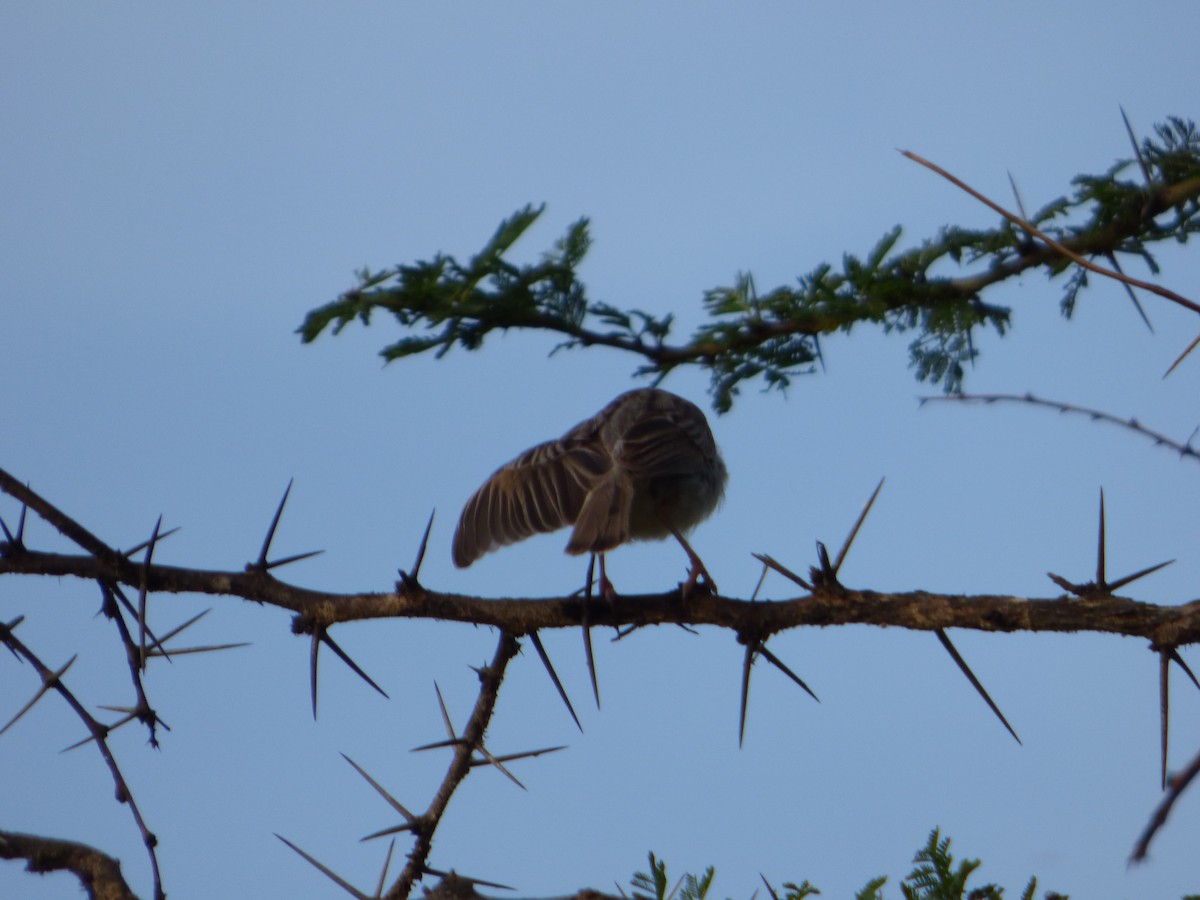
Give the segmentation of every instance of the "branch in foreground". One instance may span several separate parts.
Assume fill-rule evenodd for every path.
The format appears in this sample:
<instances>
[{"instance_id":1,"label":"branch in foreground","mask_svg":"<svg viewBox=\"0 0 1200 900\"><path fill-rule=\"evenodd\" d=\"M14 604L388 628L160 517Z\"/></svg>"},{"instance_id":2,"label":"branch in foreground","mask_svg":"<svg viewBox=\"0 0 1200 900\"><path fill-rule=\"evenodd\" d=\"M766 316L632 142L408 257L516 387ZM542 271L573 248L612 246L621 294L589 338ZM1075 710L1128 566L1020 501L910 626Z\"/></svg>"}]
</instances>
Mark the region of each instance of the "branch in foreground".
<instances>
[{"instance_id":1,"label":"branch in foreground","mask_svg":"<svg viewBox=\"0 0 1200 900\"><path fill-rule=\"evenodd\" d=\"M140 566L122 554L66 555L36 551L6 543L0 545L0 574L67 576L140 587L150 591L240 597L294 612L293 632L309 634L342 622L384 618L421 618L494 626L516 636L544 628L575 628L583 624L619 626L664 624L707 625L725 628L763 642L772 635L796 627L865 624L931 631L959 628L996 632L1098 632L1145 638L1160 649L1200 642L1200 601L1177 605L1155 605L1113 595L1109 585L1099 585L1074 602L1056 598L1036 599L997 595L954 595L917 591L894 593L851 589L828 577L814 577L811 593L781 602L747 601L701 593L680 604L678 590L656 595L624 595L588 610L584 596L494 600L428 590L413 578L401 583L397 592L344 594L315 591L281 582L254 565L241 572L192 569L154 564ZM10 492L10 484L65 524L76 525L72 520L0 469L0 489Z\"/></svg>"},{"instance_id":2,"label":"branch in foreground","mask_svg":"<svg viewBox=\"0 0 1200 900\"><path fill-rule=\"evenodd\" d=\"M1140 837L1130 858L1131 863L1141 862L1146 858L1152 839L1165 823L1175 803L1183 792L1200 772L1200 753L1196 754L1186 769L1170 778L1167 784L1167 792L1153 814L1150 821Z\"/></svg>"},{"instance_id":3,"label":"branch in foreground","mask_svg":"<svg viewBox=\"0 0 1200 900\"><path fill-rule=\"evenodd\" d=\"M23 859L27 862L26 868L29 872L41 874L59 871L67 871L75 875L91 900L138 900L125 881L121 872L119 861L88 845L57 839L0 830L0 858L12 860Z\"/></svg>"},{"instance_id":4,"label":"branch in foreground","mask_svg":"<svg viewBox=\"0 0 1200 900\"><path fill-rule=\"evenodd\" d=\"M415 830L416 841L405 868L386 896L390 900L402 900L410 894L414 883L425 871L434 831L441 820L455 790L472 768L472 757L476 750L482 748L484 735L494 712L500 686L508 664L519 650L519 643L512 633L502 631L491 663L485 668L478 670L481 688L472 713L460 737L460 742L455 748L454 756L439 788L425 813L421 818L425 826Z\"/></svg>"},{"instance_id":5,"label":"branch in foreground","mask_svg":"<svg viewBox=\"0 0 1200 900\"><path fill-rule=\"evenodd\" d=\"M603 609L595 603L587 613L589 624L618 627L666 624L709 625L740 632L770 635L797 627L864 624L924 631L959 628L991 632L1092 632L1144 638L1164 647L1200 643L1200 600L1177 605L1159 605L1116 596L1071 600L1060 597L1032 598L991 594L942 594L925 591L887 592L842 587L777 601L752 601L716 596L695 597L683 608L677 589L657 594L621 595ZM316 591L248 573L153 565L146 574L149 587L157 592L206 594L251 600L297 613L292 630L299 634L338 623L389 618L431 619L492 626L522 634L532 629L579 628L584 618L583 601L577 596L517 599L494 599L434 591L337 593ZM110 569L91 557L29 552L21 560L0 560L0 574L66 576L93 579L101 572L114 578Z\"/></svg>"},{"instance_id":6,"label":"branch in foreground","mask_svg":"<svg viewBox=\"0 0 1200 900\"><path fill-rule=\"evenodd\" d=\"M794 627L865 623L931 631L942 636L948 627L993 631L1091 631L1145 637L1160 654L1200 640L1200 600L1180 606L1157 606L1111 595L1112 590L1157 566L1109 584L1103 569L1103 536L1095 584L1079 585L1056 579L1079 599L1033 599L1004 596L937 595L922 591L894 594L850 589L839 583L836 572L869 507L869 503L833 564L823 551L821 567L810 570L810 583L794 577L810 594L785 601L763 602L696 593L681 602L678 590L659 595L614 597L611 603L589 609L586 596L498 601L430 591L412 577L402 580L395 593L333 594L308 590L277 581L264 566L251 565L243 572L210 571L132 562L128 554L66 555L36 551L12 537L0 545L0 574L70 575L114 586L125 583L143 592L202 593L253 600L294 611L293 632L322 633L335 623L377 618L427 618L497 626L502 631L493 663L479 672L482 685L474 712L463 735L452 740L456 753L441 787L426 813L407 817L401 829L413 831L417 841L406 868L387 896L404 899L420 875L433 872L425 866L434 831L454 790L473 766L476 750L494 763L481 744L506 666L518 649L517 636L540 628L577 627L584 621L615 626L671 623L722 627L752 638L761 653L769 636ZM0 637L16 652L34 662L45 683L59 690L89 727L111 768L116 768L103 740L104 726L94 721L62 686L59 677L35 659L6 626L0 625ZM0 490L17 483L21 496L68 532L82 530L69 517L0 470ZM152 839L133 806L155 869L156 896L162 897ZM120 795L129 796L118 771L114 771Z\"/></svg>"},{"instance_id":7,"label":"branch in foreground","mask_svg":"<svg viewBox=\"0 0 1200 900\"><path fill-rule=\"evenodd\" d=\"M453 747L454 754L437 792L424 813L414 816L353 760L342 755L405 820L401 825L376 832L363 840L409 831L414 835L414 845L408 856L408 861L395 882L384 895L380 888L374 895L389 900L406 900L417 881L427 874L447 875L427 866L433 838L454 793L472 769L482 762L493 765L523 788L519 781L502 765L504 761L552 752L548 749L496 758L483 746L483 737L494 713L499 690L508 664L519 650L519 642L513 635L502 631L491 665L477 670L481 688L469 721L461 735L455 734L439 688L437 692L442 714L450 739L419 748ZM289 847L354 897L367 900L367 896L287 839L276 835ZM494 887L504 887L490 882L471 880L471 884L488 884ZM476 751L482 754L482 759L475 758Z\"/></svg>"},{"instance_id":8,"label":"branch in foreground","mask_svg":"<svg viewBox=\"0 0 1200 900\"><path fill-rule=\"evenodd\" d=\"M0 641L20 657L30 662L46 686L58 692L85 726L107 766L114 784L118 801L127 804L136 824L149 857L153 881L155 900L165 900L156 848L157 839L148 827L106 739L110 729L91 716L83 705L65 685L58 674L44 664L40 658L17 638L10 627L0 622Z\"/></svg>"}]
</instances>

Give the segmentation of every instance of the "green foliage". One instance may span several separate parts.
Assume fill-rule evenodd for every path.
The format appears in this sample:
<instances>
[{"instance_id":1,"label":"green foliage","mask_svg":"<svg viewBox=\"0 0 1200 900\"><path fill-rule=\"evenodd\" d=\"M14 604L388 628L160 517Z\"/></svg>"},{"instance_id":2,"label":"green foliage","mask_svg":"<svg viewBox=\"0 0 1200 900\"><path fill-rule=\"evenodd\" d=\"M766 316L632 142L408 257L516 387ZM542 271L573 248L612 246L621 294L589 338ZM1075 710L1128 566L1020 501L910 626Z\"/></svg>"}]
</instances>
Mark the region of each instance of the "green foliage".
<instances>
[{"instance_id":1,"label":"green foliage","mask_svg":"<svg viewBox=\"0 0 1200 900\"><path fill-rule=\"evenodd\" d=\"M634 897L643 900L673 900L678 892L679 900L705 900L715 875L715 869L710 866L703 875L698 877L689 873L684 875L668 893L668 881L665 862L657 860L653 852L649 852L648 857L650 873L636 873L630 882L634 892Z\"/></svg>"},{"instance_id":2,"label":"green foliage","mask_svg":"<svg viewBox=\"0 0 1200 900\"><path fill-rule=\"evenodd\" d=\"M925 845L914 856L915 867L899 886L903 900L1002 900L1005 889L990 883L968 891L967 882L982 863L978 860L964 860L956 865L950 850L951 840L940 836L939 828L930 833ZM666 865L651 852L649 856L650 873L636 873L631 881L637 900L673 900L677 891L681 900L705 900L715 875L715 869L710 866L701 878L686 873L669 892ZM783 900L799 900L822 893L806 879L798 885L793 882L785 882ZM884 900L883 888L887 880L885 875L869 881L855 896L856 900ZM1022 900L1034 900L1038 880L1032 876L1020 896ZM1069 900L1069 896L1047 891L1043 900ZM772 900L781 900L780 896L764 877L764 881ZM1196 897L1186 897L1182 900L1200 900Z\"/></svg>"},{"instance_id":3,"label":"green foliage","mask_svg":"<svg viewBox=\"0 0 1200 900\"><path fill-rule=\"evenodd\" d=\"M503 221L483 249L463 265L451 256L440 254L433 259L378 272L364 270L357 273L359 284L333 302L310 312L298 331L308 343L330 326L335 334L356 318L367 326L376 307L392 314L403 328L437 329L437 334L406 337L386 347L381 353L388 361L435 349L440 358L457 343L467 350L479 348L489 332L496 328L545 327L547 322L577 327L589 309L575 271L585 256L590 242L586 219L577 220L536 265L516 266L504 259L508 251L541 214L544 208L528 205Z\"/></svg>"},{"instance_id":4,"label":"green foliage","mask_svg":"<svg viewBox=\"0 0 1200 900\"><path fill-rule=\"evenodd\" d=\"M939 839L939 831L935 828L931 833L926 845L914 857L915 867L900 887L904 900L962 900L966 892L966 884L972 874L982 863L978 860L964 860L955 869L950 851L950 838ZM991 884L970 891L970 900L1000 900L1004 891ZM1026 894L1032 889L1027 887Z\"/></svg>"},{"instance_id":5,"label":"green foliage","mask_svg":"<svg viewBox=\"0 0 1200 900\"><path fill-rule=\"evenodd\" d=\"M982 300L989 287L1032 269L1043 269L1052 278L1067 272L1061 307L1070 316L1087 281L1086 273L1006 220L987 230L948 227L908 250L898 250L902 229L893 227L862 258L846 253L839 268L823 262L790 286L779 286L759 296L750 274L738 274L731 286L709 289L702 298L709 319L684 343L669 344L674 317L589 299L577 273L590 245L587 219L580 219L534 264L516 264L508 256L514 245L543 212L530 204L504 220L483 249L463 264L450 254L382 270L357 272L358 283L335 300L310 312L298 331L306 343L330 329L335 334L356 319L367 325L376 309L391 314L407 334L381 351L388 361L433 350L439 358L456 345L477 350L493 330L544 329L563 338L553 350L601 345L633 353L641 360L636 374L660 379L679 365L695 365L709 370L714 407L728 411L743 382L761 380L766 388L786 389L793 377L813 372L821 356L820 337L866 325L910 335L910 364L919 380L940 384L947 391L961 390L968 364L977 358L976 336L982 329L1004 334L1010 325L1011 310ZM1150 246L1168 238L1184 243L1200 226L1200 137L1193 123L1172 117L1138 147L1139 181L1117 179L1135 160L1120 160L1103 174L1076 176L1073 196L1055 199L1029 218L1040 230L1079 255L1111 260L1132 255L1158 271Z\"/></svg>"},{"instance_id":6,"label":"green foliage","mask_svg":"<svg viewBox=\"0 0 1200 900\"><path fill-rule=\"evenodd\" d=\"M871 880L859 891L855 895L855 900L883 900L882 886L887 882L886 876L881 876Z\"/></svg>"},{"instance_id":7,"label":"green foliage","mask_svg":"<svg viewBox=\"0 0 1200 900\"><path fill-rule=\"evenodd\" d=\"M819 895L820 891L806 880L798 886L792 882L788 882L784 883L785 892L785 900L803 900L803 898L814 895Z\"/></svg>"},{"instance_id":8,"label":"green foliage","mask_svg":"<svg viewBox=\"0 0 1200 900\"><path fill-rule=\"evenodd\" d=\"M1194 122L1171 116L1166 123L1158 123L1153 127L1158 140L1150 138L1143 141L1141 153L1152 173L1152 177L1164 183L1177 183L1196 176L1200 173L1196 158L1200 152L1200 135Z\"/></svg>"},{"instance_id":9,"label":"green foliage","mask_svg":"<svg viewBox=\"0 0 1200 900\"><path fill-rule=\"evenodd\" d=\"M665 900L668 884L665 863L657 860L652 850L648 855L650 873L636 872L632 879L631 884L636 898L651 897L655 900Z\"/></svg>"}]
</instances>

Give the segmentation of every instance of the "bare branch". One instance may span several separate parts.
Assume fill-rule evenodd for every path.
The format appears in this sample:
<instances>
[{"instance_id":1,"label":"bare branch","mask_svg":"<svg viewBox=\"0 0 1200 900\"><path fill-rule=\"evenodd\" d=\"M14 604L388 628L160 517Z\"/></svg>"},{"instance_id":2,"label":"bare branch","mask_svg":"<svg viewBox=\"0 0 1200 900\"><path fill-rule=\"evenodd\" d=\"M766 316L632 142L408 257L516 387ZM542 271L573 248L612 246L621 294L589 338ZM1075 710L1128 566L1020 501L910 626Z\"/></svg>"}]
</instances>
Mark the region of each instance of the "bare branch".
<instances>
[{"instance_id":1,"label":"bare branch","mask_svg":"<svg viewBox=\"0 0 1200 900\"><path fill-rule=\"evenodd\" d=\"M1181 443L1144 426L1135 418L1124 419L1105 411L1074 404L1040 398L1032 394L966 394L956 394L923 396L918 399L921 404L936 402L985 403L1021 403L1053 409L1059 412L1085 416L1093 420L1115 425L1124 428L1151 440L1156 445L1166 447L1178 453L1181 458L1189 458L1200 463L1200 452L1193 448L1189 442Z\"/></svg>"},{"instance_id":2,"label":"bare branch","mask_svg":"<svg viewBox=\"0 0 1200 900\"><path fill-rule=\"evenodd\" d=\"M79 547L101 560L109 561L121 557L119 554L68 516L5 471L0 468L0 490L12 496L41 517ZM18 543L23 529L18 529ZM24 525L24 509L21 524Z\"/></svg>"},{"instance_id":3,"label":"bare branch","mask_svg":"<svg viewBox=\"0 0 1200 900\"><path fill-rule=\"evenodd\" d=\"M482 745L483 736L494 712L499 690L508 664L519 650L519 642L512 633L502 630L491 664L479 671L481 686L474 708L461 736L462 742L455 750L453 758L442 783L426 811L421 818L425 826L414 830L416 838L405 868L385 896L388 900L405 900L410 894L416 881L425 873L433 836L455 790L470 771L473 747Z\"/></svg>"},{"instance_id":4,"label":"bare branch","mask_svg":"<svg viewBox=\"0 0 1200 900\"><path fill-rule=\"evenodd\" d=\"M153 878L155 900L165 900L156 850L157 839L147 826L124 777L107 743L107 728L91 716L83 705L63 683L7 626L0 624L0 641L6 644L32 665L42 679L60 694L89 731L109 770L115 786L118 801L127 804L138 828L149 857Z\"/></svg>"},{"instance_id":5,"label":"bare branch","mask_svg":"<svg viewBox=\"0 0 1200 900\"><path fill-rule=\"evenodd\" d=\"M0 830L0 859L26 859L28 871L39 874L65 870L76 876L90 900L138 900L123 877L119 861L88 845L59 839Z\"/></svg>"},{"instance_id":6,"label":"bare branch","mask_svg":"<svg viewBox=\"0 0 1200 900\"><path fill-rule=\"evenodd\" d=\"M1186 768L1169 779L1167 793L1153 813L1150 821L1139 838L1130 860L1133 864L1144 860L1148 852L1149 846L1155 834L1165 823L1175 803L1184 791L1200 772L1200 753L1199 751Z\"/></svg>"},{"instance_id":7,"label":"bare branch","mask_svg":"<svg viewBox=\"0 0 1200 900\"><path fill-rule=\"evenodd\" d=\"M798 627L864 624L933 632L936 628L961 628L991 632L1092 632L1129 636L1179 646L1200 642L1200 601L1158 605L1113 595L1084 604L1064 604L1059 597L1034 598L992 594L942 594L926 591L889 592L839 587L820 587L810 594L774 602L751 601L708 595L693 597L685 609L679 602L677 588L659 594L619 595L610 604L594 605L589 612L591 624L614 627L677 624L723 627L736 632L772 634ZM297 624L307 629L315 622L333 623L388 618L429 619L492 626L520 633L533 629L580 627L583 603L578 596L518 599L493 599L425 590L417 597L392 593L330 593L306 589L252 573L194 569L154 565L147 574L149 586L160 593L191 593L251 600L299 613ZM30 552L19 559L0 559L0 574L33 574L95 579L106 567L91 557ZM121 577L124 582L136 585L136 566Z\"/></svg>"}]
</instances>

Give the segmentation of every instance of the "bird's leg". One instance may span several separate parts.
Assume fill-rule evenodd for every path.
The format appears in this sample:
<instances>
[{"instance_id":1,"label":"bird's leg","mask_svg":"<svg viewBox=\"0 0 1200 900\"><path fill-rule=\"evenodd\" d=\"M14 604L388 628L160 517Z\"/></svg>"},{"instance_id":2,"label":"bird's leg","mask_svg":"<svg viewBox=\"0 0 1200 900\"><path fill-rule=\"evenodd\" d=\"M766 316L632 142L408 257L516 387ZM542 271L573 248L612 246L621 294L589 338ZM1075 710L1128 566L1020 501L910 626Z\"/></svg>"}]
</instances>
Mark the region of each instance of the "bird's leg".
<instances>
[{"instance_id":1,"label":"bird's leg","mask_svg":"<svg viewBox=\"0 0 1200 900\"><path fill-rule=\"evenodd\" d=\"M615 599L617 595L615 590L612 584L607 577L606 570L605 554L601 552L598 556L600 573L599 586L600 596L611 604Z\"/></svg>"},{"instance_id":2,"label":"bird's leg","mask_svg":"<svg viewBox=\"0 0 1200 900\"><path fill-rule=\"evenodd\" d=\"M685 600L689 597L701 579L709 593L717 594L717 586L701 560L681 533L662 515L663 522L688 555L690 563L688 578L681 586L681 595Z\"/></svg>"},{"instance_id":3,"label":"bird's leg","mask_svg":"<svg viewBox=\"0 0 1200 900\"><path fill-rule=\"evenodd\" d=\"M598 584L598 597L611 604L616 598L617 594L612 584L607 578L605 564L605 553L592 553L590 559L584 586L572 595L582 595L585 599L591 598L594 579L595 566L598 559L600 574Z\"/></svg>"}]
</instances>

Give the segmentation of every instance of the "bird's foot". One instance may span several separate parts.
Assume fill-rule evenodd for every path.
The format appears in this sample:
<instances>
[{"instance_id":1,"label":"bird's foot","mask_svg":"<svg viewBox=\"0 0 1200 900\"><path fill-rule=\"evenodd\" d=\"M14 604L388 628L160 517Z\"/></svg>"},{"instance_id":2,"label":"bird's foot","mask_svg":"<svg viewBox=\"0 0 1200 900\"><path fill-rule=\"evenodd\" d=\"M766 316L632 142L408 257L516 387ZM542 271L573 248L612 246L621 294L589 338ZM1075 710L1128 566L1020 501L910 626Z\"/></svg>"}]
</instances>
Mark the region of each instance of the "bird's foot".
<instances>
[{"instance_id":1,"label":"bird's foot","mask_svg":"<svg viewBox=\"0 0 1200 900\"><path fill-rule=\"evenodd\" d=\"M717 586L701 560L693 554L687 580L680 585L681 598L686 601L698 590L711 595L716 595L718 591Z\"/></svg>"},{"instance_id":2,"label":"bird's foot","mask_svg":"<svg viewBox=\"0 0 1200 900\"><path fill-rule=\"evenodd\" d=\"M682 599L687 600L702 583L704 591L713 596L717 593L717 586L702 561L682 534L664 518L664 523L688 556L690 565L687 580L680 585Z\"/></svg>"},{"instance_id":3,"label":"bird's foot","mask_svg":"<svg viewBox=\"0 0 1200 900\"><path fill-rule=\"evenodd\" d=\"M618 595L613 585L602 572L599 584L599 596L610 605L614 603Z\"/></svg>"}]
</instances>

